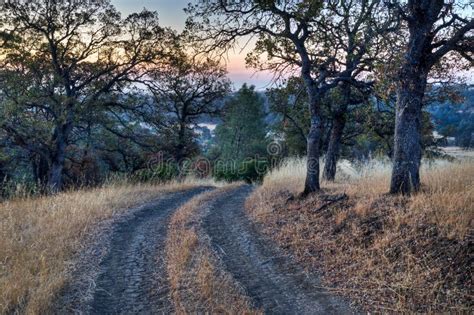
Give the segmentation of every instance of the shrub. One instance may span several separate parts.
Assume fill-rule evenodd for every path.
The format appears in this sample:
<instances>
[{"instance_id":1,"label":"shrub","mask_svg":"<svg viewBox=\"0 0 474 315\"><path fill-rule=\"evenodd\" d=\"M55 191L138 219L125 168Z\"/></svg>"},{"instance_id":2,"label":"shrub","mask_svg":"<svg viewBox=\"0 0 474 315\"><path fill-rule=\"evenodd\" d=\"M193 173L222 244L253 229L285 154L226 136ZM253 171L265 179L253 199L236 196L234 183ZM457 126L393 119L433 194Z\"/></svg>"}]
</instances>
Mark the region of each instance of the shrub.
<instances>
[{"instance_id":1,"label":"shrub","mask_svg":"<svg viewBox=\"0 0 474 315\"><path fill-rule=\"evenodd\" d=\"M241 179L249 183L254 182L262 182L263 178L267 172L269 167L269 164L267 160L250 159L252 160L247 160L241 163Z\"/></svg>"},{"instance_id":2,"label":"shrub","mask_svg":"<svg viewBox=\"0 0 474 315\"><path fill-rule=\"evenodd\" d=\"M244 181L248 183L258 182L262 181L263 177L267 172L269 168L269 164L267 160L257 159L246 159L246 160L239 162L217 163L214 168L213 174L216 180L222 180L230 182L237 181Z\"/></svg>"},{"instance_id":3,"label":"shrub","mask_svg":"<svg viewBox=\"0 0 474 315\"><path fill-rule=\"evenodd\" d=\"M179 170L178 166L174 163L163 163L158 165L145 169L140 170L134 173L132 176L133 181L142 182L164 182L169 181L179 176Z\"/></svg>"}]
</instances>

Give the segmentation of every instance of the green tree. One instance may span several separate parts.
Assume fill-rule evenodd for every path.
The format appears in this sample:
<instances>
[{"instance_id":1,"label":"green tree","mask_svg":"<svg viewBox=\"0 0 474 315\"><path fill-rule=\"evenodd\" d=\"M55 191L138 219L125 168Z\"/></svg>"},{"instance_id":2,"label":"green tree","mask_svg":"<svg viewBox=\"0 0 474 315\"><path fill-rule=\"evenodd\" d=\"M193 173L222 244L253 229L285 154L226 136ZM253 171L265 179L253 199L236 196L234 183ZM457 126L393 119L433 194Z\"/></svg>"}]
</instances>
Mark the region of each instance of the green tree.
<instances>
[{"instance_id":1,"label":"green tree","mask_svg":"<svg viewBox=\"0 0 474 315\"><path fill-rule=\"evenodd\" d=\"M229 100L225 103L223 111L223 122L216 129L216 142L218 149L220 158L225 161L230 160L240 162L247 158L263 157L267 155L266 148L266 128L264 106L264 102L261 96L255 90L254 86L247 86L245 83L236 94Z\"/></svg>"},{"instance_id":2,"label":"green tree","mask_svg":"<svg viewBox=\"0 0 474 315\"><path fill-rule=\"evenodd\" d=\"M278 137L282 139L285 149L289 155L294 155L303 156L306 152L306 138L309 132L310 120L309 114L307 110L308 104L307 95L305 91L304 84L300 78L296 77L291 77L281 86L267 90L270 111L276 115L276 121L272 124L272 128Z\"/></svg>"}]
</instances>

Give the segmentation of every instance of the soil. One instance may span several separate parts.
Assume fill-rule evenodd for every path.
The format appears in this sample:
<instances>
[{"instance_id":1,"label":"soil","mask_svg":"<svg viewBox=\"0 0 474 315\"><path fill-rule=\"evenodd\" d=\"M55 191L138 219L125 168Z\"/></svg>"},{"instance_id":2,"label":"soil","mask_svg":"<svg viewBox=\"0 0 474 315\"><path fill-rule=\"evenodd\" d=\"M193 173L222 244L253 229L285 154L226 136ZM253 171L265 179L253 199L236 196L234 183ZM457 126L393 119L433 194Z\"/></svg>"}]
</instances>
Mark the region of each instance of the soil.
<instances>
[{"instance_id":1,"label":"soil","mask_svg":"<svg viewBox=\"0 0 474 315\"><path fill-rule=\"evenodd\" d=\"M354 313L347 302L324 289L318 276L314 274L309 274L297 266L290 257L286 256L273 245L272 241L264 239L246 215L244 205L245 200L252 190L252 186L242 186L216 199L211 206L211 210L204 221L204 228L211 238L212 245L223 261L227 271L231 273L235 280L241 284L257 308L262 309L265 313L278 314L349 314Z\"/></svg>"}]
</instances>

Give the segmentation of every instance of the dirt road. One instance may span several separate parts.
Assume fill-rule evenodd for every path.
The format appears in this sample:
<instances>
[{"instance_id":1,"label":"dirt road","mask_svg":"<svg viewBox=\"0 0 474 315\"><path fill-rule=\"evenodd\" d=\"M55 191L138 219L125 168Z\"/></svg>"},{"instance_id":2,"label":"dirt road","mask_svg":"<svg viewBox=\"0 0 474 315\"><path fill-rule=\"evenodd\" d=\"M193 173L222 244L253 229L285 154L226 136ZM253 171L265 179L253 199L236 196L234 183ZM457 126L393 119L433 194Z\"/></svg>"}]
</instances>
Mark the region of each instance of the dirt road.
<instances>
[{"instance_id":1,"label":"dirt road","mask_svg":"<svg viewBox=\"0 0 474 315\"><path fill-rule=\"evenodd\" d=\"M82 280L73 284L58 302L58 313L117 314L159 314L174 312L170 303L165 264L160 258L165 259L165 243L169 218L182 205L193 197L209 189L203 187L181 192L168 194L142 207L111 225L111 230L103 233L108 235L86 253L77 273ZM294 264L273 246L271 241L263 239L245 214L244 203L253 187L247 185L236 188L218 195L215 200L210 201L210 210L203 223L204 230L211 238L211 244L219 255L226 269L243 288L258 308L272 314L347 314L352 312L348 304L322 289L318 277L308 275Z\"/></svg>"},{"instance_id":2,"label":"dirt road","mask_svg":"<svg viewBox=\"0 0 474 315\"><path fill-rule=\"evenodd\" d=\"M170 312L167 296L166 274L162 264L157 261L157 257L164 257L165 243L168 219L177 208L196 195L205 190L201 188L185 192L171 194L150 208L146 208L135 214L133 218L117 226L113 235L109 253L101 264L102 271L97 282L93 301L91 307L91 314L117 314Z\"/></svg>"},{"instance_id":3,"label":"dirt road","mask_svg":"<svg viewBox=\"0 0 474 315\"><path fill-rule=\"evenodd\" d=\"M83 253L74 281L65 291L57 302L58 306L55 313L118 314L147 314L168 313L172 311L168 296L167 274L163 264L158 260L165 257L165 244L168 221L174 211L193 197L209 189L205 187L201 187L182 192L168 193L154 201L143 206L115 222L110 225L110 231L103 232L93 246L89 246L87 252Z\"/></svg>"},{"instance_id":4,"label":"dirt road","mask_svg":"<svg viewBox=\"0 0 474 315\"><path fill-rule=\"evenodd\" d=\"M205 229L211 238L213 246L222 258L227 269L233 276L245 289L257 307L271 314L348 314L353 313L348 304L321 288L320 281L314 276L310 276L293 264L289 258L281 254L269 241L263 240L245 214L244 209L245 199L251 191L251 186L244 186L221 196L211 205L212 209L204 222Z\"/></svg>"}]
</instances>

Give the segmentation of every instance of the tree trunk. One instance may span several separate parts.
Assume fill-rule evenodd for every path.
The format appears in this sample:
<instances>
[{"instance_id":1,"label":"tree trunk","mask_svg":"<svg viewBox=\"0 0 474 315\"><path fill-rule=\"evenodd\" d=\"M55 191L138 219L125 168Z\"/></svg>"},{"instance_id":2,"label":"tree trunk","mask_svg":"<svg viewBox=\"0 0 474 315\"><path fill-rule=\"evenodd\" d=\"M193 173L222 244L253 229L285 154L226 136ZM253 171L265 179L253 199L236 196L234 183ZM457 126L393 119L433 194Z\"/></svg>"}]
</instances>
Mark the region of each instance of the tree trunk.
<instances>
[{"instance_id":1,"label":"tree trunk","mask_svg":"<svg viewBox=\"0 0 474 315\"><path fill-rule=\"evenodd\" d=\"M62 176L64 164L64 159L62 163L60 159L55 159L57 160L53 162L51 167L50 174L48 182L48 190L50 193L54 193L59 192L62 188Z\"/></svg>"},{"instance_id":2,"label":"tree trunk","mask_svg":"<svg viewBox=\"0 0 474 315\"><path fill-rule=\"evenodd\" d=\"M321 135L321 124L320 119L316 118L312 118L310 130L307 139L307 172L304 191L303 194L305 196L309 194L320 190L319 175L320 169L319 171L320 164L319 166L320 149L319 147Z\"/></svg>"},{"instance_id":3,"label":"tree trunk","mask_svg":"<svg viewBox=\"0 0 474 315\"><path fill-rule=\"evenodd\" d=\"M301 76L304 82L308 96L309 102L309 108L311 120L311 124L307 139L307 171L304 189L302 195L306 196L311 193L316 192L320 190L319 175L320 171L319 168L320 146L322 130L322 122L320 110L320 106L322 95L321 90L311 75L312 65L309 55L304 45L304 40L298 39L293 39L302 62L301 71Z\"/></svg>"},{"instance_id":4,"label":"tree trunk","mask_svg":"<svg viewBox=\"0 0 474 315\"><path fill-rule=\"evenodd\" d=\"M305 187L303 192L303 196L307 196L309 194L320 190L319 176L320 170L319 157L320 159L320 146L322 130L322 123L319 111L319 99L316 93L310 97L311 126L307 138L307 173L305 183Z\"/></svg>"},{"instance_id":5,"label":"tree trunk","mask_svg":"<svg viewBox=\"0 0 474 315\"><path fill-rule=\"evenodd\" d=\"M334 181L335 178L340 151L340 146L344 128L346 123L345 113L337 112L334 118L333 124L329 138L328 148L327 150L323 176L324 179L330 181Z\"/></svg>"},{"instance_id":6,"label":"tree trunk","mask_svg":"<svg viewBox=\"0 0 474 315\"><path fill-rule=\"evenodd\" d=\"M65 139L61 136L56 137L56 149L54 154L52 157L52 161L49 175L48 184L48 188L49 192L54 193L59 192L62 188L62 177L65 159L65 152L66 146Z\"/></svg>"},{"instance_id":7,"label":"tree trunk","mask_svg":"<svg viewBox=\"0 0 474 315\"><path fill-rule=\"evenodd\" d=\"M391 179L390 193L395 194L410 194L411 192L418 191L420 187L420 177L419 172L422 152L421 141L422 113L422 102L426 86L427 78L426 72L421 71L417 71L413 68L402 73L397 93L396 120L395 124L394 145L393 167Z\"/></svg>"},{"instance_id":8,"label":"tree trunk","mask_svg":"<svg viewBox=\"0 0 474 315\"><path fill-rule=\"evenodd\" d=\"M51 166L48 181L48 189L50 193L55 193L59 192L62 188L62 178L66 154L67 140L70 133L72 129L72 110L68 115L68 122L60 125L56 127L54 134L53 141L55 148L55 150L51 158Z\"/></svg>"},{"instance_id":9,"label":"tree trunk","mask_svg":"<svg viewBox=\"0 0 474 315\"><path fill-rule=\"evenodd\" d=\"M337 163L339 158L341 142L346 122L346 112L350 102L351 92L351 86L347 83L343 83L341 91L342 95L342 99L341 103L335 108L334 115L333 123L329 137L328 149L327 149L325 165L323 175L324 180L334 181L336 173L337 167Z\"/></svg>"},{"instance_id":10,"label":"tree trunk","mask_svg":"<svg viewBox=\"0 0 474 315\"><path fill-rule=\"evenodd\" d=\"M420 177L419 172L422 152L421 139L422 117L422 104L424 95L426 88L428 74L432 64L430 59L431 49L431 44L433 33L430 31L434 21L426 18L423 14L416 19L409 22L409 40L403 62L398 77L397 90L396 118L395 122L393 167L392 172L390 189L390 193L395 194L409 194L420 189ZM429 15L434 17L438 14Z\"/></svg>"},{"instance_id":11,"label":"tree trunk","mask_svg":"<svg viewBox=\"0 0 474 315\"><path fill-rule=\"evenodd\" d=\"M185 146L186 148L185 140L185 136L186 126L184 122L180 122L179 126L178 137L178 142L176 146L175 158L177 163L180 164L185 157Z\"/></svg>"}]
</instances>

